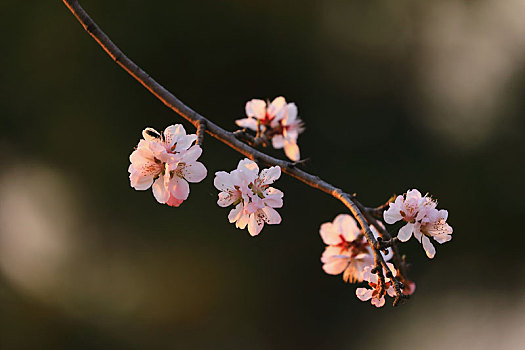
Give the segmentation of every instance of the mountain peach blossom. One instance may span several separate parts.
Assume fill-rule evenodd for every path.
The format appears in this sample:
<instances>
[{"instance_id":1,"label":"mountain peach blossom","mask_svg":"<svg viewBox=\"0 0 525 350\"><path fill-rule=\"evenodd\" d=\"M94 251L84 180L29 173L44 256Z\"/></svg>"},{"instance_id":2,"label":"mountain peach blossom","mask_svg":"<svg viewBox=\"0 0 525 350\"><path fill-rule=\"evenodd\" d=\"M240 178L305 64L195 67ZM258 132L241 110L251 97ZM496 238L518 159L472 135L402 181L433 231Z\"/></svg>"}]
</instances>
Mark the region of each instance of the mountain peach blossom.
<instances>
[{"instance_id":1,"label":"mountain peach blossom","mask_svg":"<svg viewBox=\"0 0 525 350\"><path fill-rule=\"evenodd\" d=\"M218 205L224 207L231 205L236 205L230 212L228 216L230 223L235 223L237 228L244 229L248 225L248 232L253 236L258 235L261 231L265 224L278 224L282 221L279 213L273 208L281 208L283 204L283 192L270 186L280 177L281 173L280 167L275 166L268 169L264 169L259 173L259 169L256 163L248 159L240 160L237 168L229 173L223 171L217 172L214 182L215 187L221 191L219 194Z\"/></svg>"},{"instance_id":2,"label":"mountain peach blossom","mask_svg":"<svg viewBox=\"0 0 525 350\"><path fill-rule=\"evenodd\" d=\"M204 165L196 160L203 154L200 146L191 144L197 139L196 135L187 135L182 125L178 124L169 126L161 133L151 128L147 128L142 132L143 138L130 156L131 164L128 169L131 186L137 190L146 190L151 187L155 198L160 203L178 207L187 198L190 192L188 182L196 183L201 181L207 176L207 171Z\"/></svg>"},{"instance_id":3,"label":"mountain peach blossom","mask_svg":"<svg viewBox=\"0 0 525 350\"><path fill-rule=\"evenodd\" d=\"M433 258L436 252L434 247L430 240L431 237L436 241L441 244L445 243L451 240L452 238L453 229L446 221L448 217L448 210L438 210L434 208L427 211L425 215L420 222L417 222L415 226L414 236L422 245L428 258Z\"/></svg>"},{"instance_id":4,"label":"mountain peach blossom","mask_svg":"<svg viewBox=\"0 0 525 350\"><path fill-rule=\"evenodd\" d=\"M355 220L348 214L340 214L331 222L322 224L320 230L320 234L324 242L327 246L321 257L323 264L323 269L327 274L337 275L343 272L343 279L350 283L363 280L364 276L365 267L374 265L374 257L373 252L366 239L362 233ZM387 256L382 255L387 262L391 257L391 250L389 247ZM370 227L376 238L380 235L374 227Z\"/></svg>"},{"instance_id":5,"label":"mountain peach blossom","mask_svg":"<svg viewBox=\"0 0 525 350\"><path fill-rule=\"evenodd\" d=\"M277 97L272 102L267 104L264 100L253 99L247 103L245 109L247 117L236 121L237 125L244 128L250 129L258 133L262 132L266 136L271 139L273 147L277 149L284 148L285 154L293 161L298 161L300 158L300 152L297 143L298 135L304 130L302 121L299 119L297 107L294 103L286 103L285 97Z\"/></svg>"},{"instance_id":6,"label":"mountain peach blossom","mask_svg":"<svg viewBox=\"0 0 525 350\"><path fill-rule=\"evenodd\" d=\"M371 272L373 267L367 265L364 272L364 280L367 281L370 288L356 288L356 296L362 301L366 301L370 300L371 304L379 308L385 305L385 291L391 297L395 297L396 293L391 279L385 276L385 284L383 293L381 293L381 288L379 283L379 279L377 274ZM396 271L392 263L387 263L388 266L393 275L396 276ZM387 274L383 271L385 275Z\"/></svg>"},{"instance_id":7,"label":"mountain peach blossom","mask_svg":"<svg viewBox=\"0 0 525 350\"><path fill-rule=\"evenodd\" d=\"M398 196L393 203L389 203L389 208L384 213L384 219L386 223L391 224L401 220L407 223L399 230L397 237L402 242L408 241L412 235L422 244L427 256L433 258L436 252L434 247L430 240L432 238L441 244L450 240L453 231L451 226L446 223L449 213L445 210L438 210L436 201L427 196L422 196L420 192L414 189L407 192L405 196Z\"/></svg>"}]
</instances>

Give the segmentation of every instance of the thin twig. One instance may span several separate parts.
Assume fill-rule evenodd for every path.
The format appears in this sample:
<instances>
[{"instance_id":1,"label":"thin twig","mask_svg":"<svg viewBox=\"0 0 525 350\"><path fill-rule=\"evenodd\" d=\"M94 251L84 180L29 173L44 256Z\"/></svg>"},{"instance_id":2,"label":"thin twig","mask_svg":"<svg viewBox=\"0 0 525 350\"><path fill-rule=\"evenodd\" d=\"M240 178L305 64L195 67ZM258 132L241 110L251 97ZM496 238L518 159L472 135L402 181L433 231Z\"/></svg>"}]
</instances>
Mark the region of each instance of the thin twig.
<instances>
[{"instance_id":1,"label":"thin twig","mask_svg":"<svg viewBox=\"0 0 525 350\"><path fill-rule=\"evenodd\" d=\"M325 181L298 168L294 163L278 159L270 156L241 141L235 133L227 131L195 111L186 105L165 88L157 82L123 53L98 26L85 11L76 0L63 0L64 3L86 30L118 65L139 82L169 108L191 123L197 128L204 122L206 126L205 131L212 136L238 152L252 160L273 166L279 166L283 172L315 189L322 191L341 201L350 211L358 222L373 251L376 262L388 271L388 267L376 245L376 240L370 228L367 220L369 216L365 207L358 202L352 200L352 196ZM399 288L395 291L400 294ZM392 237L384 237L388 240ZM366 219L363 213L367 215Z\"/></svg>"}]
</instances>

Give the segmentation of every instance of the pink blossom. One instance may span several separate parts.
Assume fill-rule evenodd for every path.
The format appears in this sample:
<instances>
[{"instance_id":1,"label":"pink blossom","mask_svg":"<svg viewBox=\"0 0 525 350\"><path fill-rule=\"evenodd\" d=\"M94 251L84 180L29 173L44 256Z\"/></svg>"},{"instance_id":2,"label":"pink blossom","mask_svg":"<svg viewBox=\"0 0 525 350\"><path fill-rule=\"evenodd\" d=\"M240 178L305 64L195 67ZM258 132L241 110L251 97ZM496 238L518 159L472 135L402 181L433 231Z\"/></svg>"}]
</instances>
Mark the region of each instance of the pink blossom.
<instances>
[{"instance_id":1,"label":"pink blossom","mask_svg":"<svg viewBox=\"0 0 525 350\"><path fill-rule=\"evenodd\" d=\"M247 118L237 120L236 124L241 127L253 130L257 132L261 132L272 140L272 146L277 149L283 148L287 157L294 161L300 160L300 152L297 143L298 135L304 130L302 122L297 115L298 113L295 103L286 103L285 97L277 97L269 104L262 100L256 99L247 102L246 107L246 112Z\"/></svg>"},{"instance_id":2,"label":"pink blossom","mask_svg":"<svg viewBox=\"0 0 525 350\"><path fill-rule=\"evenodd\" d=\"M145 190L151 187L157 202L178 207L189 195L189 182L196 183L201 181L207 176L207 171L204 165L196 160L201 156L202 150L199 145L191 145L196 139L196 135L187 135L182 125L178 124L167 127L162 134L151 128L147 128L142 132L143 138L130 156L131 164L128 169L131 186L137 190Z\"/></svg>"},{"instance_id":3,"label":"pink blossom","mask_svg":"<svg viewBox=\"0 0 525 350\"><path fill-rule=\"evenodd\" d=\"M433 208L426 211L425 215L420 222L417 222L415 226L414 236L422 244L427 256L430 258L434 257L436 252L434 247L430 240L432 238L441 244L445 243L451 240L452 238L453 229L446 221L448 217L448 210L438 210Z\"/></svg>"},{"instance_id":4,"label":"pink blossom","mask_svg":"<svg viewBox=\"0 0 525 350\"><path fill-rule=\"evenodd\" d=\"M270 224L278 224L282 221L279 213L273 208L281 208L283 204L283 192L270 186L274 182L280 177L281 171L280 167L276 166L262 170L259 175L259 169L256 163L248 159L240 160L237 168L229 173L223 171L217 172L214 182L215 187L220 190L218 202L219 206L224 207L234 204L235 208L231 210L228 216L230 223L235 223L237 228L244 229L247 225L250 235L255 236L259 234L265 223Z\"/></svg>"},{"instance_id":5,"label":"pink blossom","mask_svg":"<svg viewBox=\"0 0 525 350\"><path fill-rule=\"evenodd\" d=\"M438 243L442 244L450 240L453 231L451 226L446 223L448 211L435 209L438 202L427 196L422 196L420 192L414 189L407 192L405 196L398 196L393 203L389 203L389 208L384 213L384 219L386 223L391 224L401 220L407 223L399 230L397 237L402 242L408 241L412 235L421 243L428 257L432 259L435 255L435 248L430 241L430 237L434 238Z\"/></svg>"},{"instance_id":6,"label":"pink blossom","mask_svg":"<svg viewBox=\"0 0 525 350\"><path fill-rule=\"evenodd\" d=\"M366 301L370 300L372 305L378 307L382 307L385 303L385 296L384 298L385 291L391 297L395 297L396 293L393 286L393 282L387 277L385 277L385 284L383 293L380 292L381 286L380 288L379 279L377 274L371 272L372 268L371 266L366 266L364 273L364 280L367 281L370 288L356 288L356 296L362 301ZM396 271L392 263L387 263L388 266L393 275L396 276Z\"/></svg>"},{"instance_id":7,"label":"pink blossom","mask_svg":"<svg viewBox=\"0 0 525 350\"><path fill-rule=\"evenodd\" d=\"M322 224L320 230L320 234L324 242L327 246L321 257L323 264L323 270L329 274L336 275L344 272L343 279L351 283L357 281L362 281L364 275L365 267L374 265L374 257L373 252L366 239L362 233L355 220L348 214L340 214L331 222ZM389 260L393 256L389 247L389 254L383 256L385 260ZM371 227L372 231L377 238L379 235L375 228Z\"/></svg>"},{"instance_id":8,"label":"pink blossom","mask_svg":"<svg viewBox=\"0 0 525 350\"><path fill-rule=\"evenodd\" d=\"M416 221L421 219L421 215L420 210L425 207L435 207L435 203L426 196L423 197L419 191L415 189L408 191L405 196L397 196L394 202L389 204L389 208L384 213L384 219L386 223L391 224L401 220L407 223L399 230L397 238L403 242L407 241L413 234Z\"/></svg>"}]
</instances>

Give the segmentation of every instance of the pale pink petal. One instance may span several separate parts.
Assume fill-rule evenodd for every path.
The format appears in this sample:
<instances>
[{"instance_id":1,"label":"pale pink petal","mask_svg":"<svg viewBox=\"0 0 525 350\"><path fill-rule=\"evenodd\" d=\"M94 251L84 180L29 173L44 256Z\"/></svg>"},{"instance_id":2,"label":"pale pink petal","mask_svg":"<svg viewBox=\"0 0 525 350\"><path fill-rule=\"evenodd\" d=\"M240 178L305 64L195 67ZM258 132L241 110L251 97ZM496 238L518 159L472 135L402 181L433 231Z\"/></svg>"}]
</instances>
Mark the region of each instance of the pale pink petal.
<instances>
[{"instance_id":1,"label":"pale pink petal","mask_svg":"<svg viewBox=\"0 0 525 350\"><path fill-rule=\"evenodd\" d=\"M228 192L220 192L218 196L219 197L217 203L220 207L226 207L234 203L238 198L237 198L230 193Z\"/></svg>"},{"instance_id":2,"label":"pale pink petal","mask_svg":"<svg viewBox=\"0 0 525 350\"><path fill-rule=\"evenodd\" d=\"M289 124L292 122L297 118L298 110L296 105L294 104L296 103L288 103L286 107L286 119L287 123L285 124Z\"/></svg>"},{"instance_id":3,"label":"pale pink petal","mask_svg":"<svg viewBox=\"0 0 525 350\"><path fill-rule=\"evenodd\" d=\"M360 235L361 231L356 222L350 215L346 214L340 214L335 218L334 223L337 227L338 232L342 234L346 241L350 242L355 240Z\"/></svg>"},{"instance_id":4,"label":"pale pink petal","mask_svg":"<svg viewBox=\"0 0 525 350\"><path fill-rule=\"evenodd\" d=\"M399 231L397 237L400 241L405 242L409 240L412 235L414 231L414 224L412 223L408 223L402 227Z\"/></svg>"},{"instance_id":5,"label":"pale pink petal","mask_svg":"<svg viewBox=\"0 0 525 350\"><path fill-rule=\"evenodd\" d=\"M170 196L170 197L166 204L173 207L179 207L181 203L182 205L183 200L180 200L176 198L171 195Z\"/></svg>"},{"instance_id":6,"label":"pale pink petal","mask_svg":"<svg viewBox=\"0 0 525 350\"><path fill-rule=\"evenodd\" d=\"M388 224L393 224L398 221L403 219L403 217L400 212L400 206L398 202L398 198L399 199L403 200L402 196L398 196L395 203L391 203L389 204L389 208L383 213L384 221Z\"/></svg>"},{"instance_id":7,"label":"pale pink petal","mask_svg":"<svg viewBox=\"0 0 525 350\"><path fill-rule=\"evenodd\" d=\"M333 275L337 275L343 272L347 267L349 263L349 259L347 258L337 258L335 259L331 259L331 261L324 264L322 268L328 274Z\"/></svg>"},{"instance_id":8,"label":"pale pink petal","mask_svg":"<svg viewBox=\"0 0 525 350\"><path fill-rule=\"evenodd\" d=\"M189 194L189 185L187 181L177 176L174 176L169 183L169 189L171 193L174 197L178 199L185 200L188 198Z\"/></svg>"},{"instance_id":9,"label":"pale pink petal","mask_svg":"<svg viewBox=\"0 0 525 350\"><path fill-rule=\"evenodd\" d=\"M150 163L154 162L154 158L153 154L149 148L150 147L144 146L142 147L137 147L137 149L132 152L129 158L130 162L136 167L139 167L143 165L143 164ZM141 140L141 142L146 142L143 140Z\"/></svg>"},{"instance_id":10,"label":"pale pink petal","mask_svg":"<svg viewBox=\"0 0 525 350\"><path fill-rule=\"evenodd\" d=\"M247 158L245 158L239 162L238 167L237 165L237 170L241 172L245 177L248 182L251 182L256 179L259 171L259 168L255 162Z\"/></svg>"},{"instance_id":11,"label":"pale pink petal","mask_svg":"<svg viewBox=\"0 0 525 350\"><path fill-rule=\"evenodd\" d=\"M257 124L257 120L253 118L244 118L242 119L236 120L236 122L235 123L240 127L244 129L250 129L254 131L257 131L258 126Z\"/></svg>"},{"instance_id":12,"label":"pale pink petal","mask_svg":"<svg viewBox=\"0 0 525 350\"><path fill-rule=\"evenodd\" d=\"M266 196L263 201L264 205L274 208L281 208L283 205L283 201L282 196L283 198L282 192L280 193L270 193L269 195L267 190L265 190L265 196ZM275 190L280 192L279 190L273 189Z\"/></svg>"},{"instance_id":13,"label":"pale pink petal","mask_svg":"<svg viewBox=\"0 0 525 350\"><path fill-rule=\"evenodd\" d=\"M241 217L243 209L243 204L241 203L239 203L235 208L231 210L228 216L228 219L230 223L234 223L235 222Z\"/></svg>"},{"instance_id":14,"label":"pale pink petal","mask_svg":"<svg viewBox=\"0 0 525 350\"><path fill-rule=\"evenodd\" d=\"M174 151L179 152L186 150L191 146L193 142L197 140L197 135L195 134L187 134L189 135L182 136L179 138L176 144Z\"/></svg>"},{"instance_id":15,"label":"pale pink petal","mask_svg":"<svg viewBox=\"0 0 525 350\"><path fill-rule=\"evenodd\" d=\"M284 149L286 155L290 160L295 161L299 161L300 159L300 153L299 148L295 142L286 142L285 140L285 144Z\"/></svg>"},{"instance_id":16,"label":"pale pink petal","mask_svg":"<svg viewBox=\"0 0 525 350\"><path fill-rule=\"evenodd\" d=\"M205 166L200 162L193 162L195 163L190 163L185 166L183 171L184 179L185 179L189 182L193 183L197 183L203 180L207 175L207 170Z\"/></svg>"},{"instance_id":17,"label":"pale pink petal","mask_svg":"<svg viewBox=\"0 0 525 350\"><path fill-rule=\"evenodd\" d=\"M334 224L330 222L326 222L328 223L323 223L320 228L320 234L325 244L330 245L336 245L340 243L341 243L340 233L336 230L336 228Z\"/></svg>"},{"instance_id":18,"label":"pale pink petal","mask_svg":"<svg viewBox=\"0 0 525 350\"><path fill-rule=\"evenodd\" d=\"M268 185L274 183L280 177L281 173L281 168L278 166L274 166L267 169L262 170L259 177L260 180L262 185Z\"/></svg>"},{"instance_id":19,"label":"pale pink petal","mask_svg":"<svg viewBox=\"0 0 525 350\"><path fill-rule=\"evenodd\" d=\"M157 180L154 183L152 187L154 197L158 202L163 204L167 202L170 196L169 192L166 188L164 182L164 176L162 173Z\"/></svg>"},{"instance_id":20,"label":"pale pink petal","mask_svg":"<svg viewBox=\"0 0 525 350\"><path fill-rule=\"evenodd\" d=\"M356 291L356 296L362 301L367 301L371 299L372 297L373 290L365 288L357 288Z\"/></svg>"},{"instance_id":21,"label":"pale pink petal","mask_svg":"<svg viewBox=\"0 0 525 350\"><path fill-rule=\"evenodd\" d=\"M270 117L275 117L280 110L286 105L286 101L284 97L280 96L280 97L275 98L267 108L267 112Z\"/></svg>"},{"instance_id":22,"label":"pale pink petal","mask_svg":"<svg viewBox=\"0 0 525 350\"><path fill-rule=\"evenodd\" d=\"M377 307L378 308L384 306L385 302L385 299L382 295L380 299L374 298L372 298L371 303L373 305Z\"/></svg>"},{"instance_id":23,"label":"pale pink petal","mask_svg":"<svg viewBox=\"0 0 525 350\"><path fill-rule=\"evenodd\" d=\"M416 223L414 228L414 232L413 233L415 238L421 243L421 238L423 234L422 235L421 229L421 225L420 223Z\"/></svg>"},{"instance_id":24,"label":"pale pink petal","mask_svg":"<svg viewBox=\"0 0 525 350\"><path fill-rule=\"evenodd\" d=\"M285 141L283 135L276 135L272 137L272 146L276 149L280 149L284 147L285 145Z\"/></svg>"},{"instance_id":25,"label":"pale pink petal","mask_svg":"<svg viewBox=\"0 0 525 350\"><path fill-rule=\"evenodd\" d=\"M251 236L255 236L259 234L264 226L264 220L260 219L258 219L258 213L254 213L250 215L248 223L248 230Z\"/></svg>"},{"instance_id":26,"label":"pale pink petal","mask_svg":"<svg viewBox=\"0 0 525 350\"><path fill-rule=\"evenodd\" d=\"M256 99L252 99L252 100L246 103L245 111L247 116L249 117L253 117L258 119L262 119L265 117L266 113L266 103L264 100Z\"/></svg>"},{"instance_id":27,"label":"pale pink petal","mask_svg":"<svg viewBox=\"0 0 525 350\"><path fill-rule=\"evenodd\" d=\"M186 136L186 132L184 128L181 124L176 124L174 125L168 126L164 131L164 137L165 143L168 149L171 150L175 144L177 142L178 142L180 138Z\"/></svg>"},{"instance_id":28,"label":"pale pink petal","mask_svg":"<svg viewBox=\"0 0 525 350\"><path fill-rule=\"evenodd\" d=\"M243 212L245 210L241 211L241 214L239 218L236 223L236 227L242 229L244 229L247 225L249 221L249 215Z\"/></svg>"},{"instance_id":29,"label":"pale pink petal","mask_svg":"<svg viewBox=\"0 0 525 350\"><path fill-rule=\"evenodd\" d=\"M427 236L423 236L422 239L422 244L427 256L431 259L434 257L436 252L434 247L431 242Z\"/></svg>"},{"instance_id":30,"label":"pale pink petal","mask_svg":"<svg viewBox=\"0 0 525 350\"><path fill-rule=\"evenodd\" d=\"M232 175L224 171L215 172L214 185L218 190L224 191L233 190L234 188L234 183L232 180Z\"/></svg>"},{"instance_id":31,"label":"pale pink petal","mask_svg":"<svg viewBox=\"0 0 525 350\"><path fill-rule=\"evenodd\" d=\"M412 190L407 191L406 198L406 200L414 200L419 201L422 197L421 193L416 189L412 189Z\"/></svg>"},{"instance_id":32,"label":"pale pink petal","mask_svg":"<svg viewBox=\"0 0 525 350\"><path fill-rule=\"evenodd\" d=\"M200 157L202 153L202 148L198 145L194 145L186 151L182 153L182 155L181 162L190 163L194 162Z\"/></svg>"},{"instance_id":33,"label":"pale pink petal","mask_svg":"<svg viewBox=\"0 0 525 350\"><path fill-rule=\"evenodd\" d=\"M441 235L437 235L432 237L439 243L442 244L447 242L451 240L452 238L452 236L447 234L443 234Z\"/></svg>"},{"instance_id":34,"label":"pale pink petal","mask_svg":"<svg viewBox=\"0 0 525 350\"><path fill-rule=\"evenodd\" d=\"M344 259L349 260L350 256L350 252L346 249L337 246L329 245L330 246L326 246L324 251L321 257L321 261L324 263L328 263L334 260L335 259Z\"/></svg>"},{"instance_id":35,"label":"pale pink petal","mask_svg":"<svg viewBox=\"0 0 525 350\"><path fill-rule=\"evenodd\" d=\"M281 222L281 217L278 212L274 209L270 207L264 207L262 210L266 216L266 217L265 221L269 224L280 224Z\"/></svg>"},{"instance_id":36,"label":"pale pink petal","mask_svg":"<svg viewBox=\"0 0 525 350\"><path fill-rule=\"evenodd\" d=\"M142 176L137 172L133 172L129 175L131 187L132 187L137 190L145 190L151 187L152 183L153 185L154 176Z\"/></svg>"}]
</instances>

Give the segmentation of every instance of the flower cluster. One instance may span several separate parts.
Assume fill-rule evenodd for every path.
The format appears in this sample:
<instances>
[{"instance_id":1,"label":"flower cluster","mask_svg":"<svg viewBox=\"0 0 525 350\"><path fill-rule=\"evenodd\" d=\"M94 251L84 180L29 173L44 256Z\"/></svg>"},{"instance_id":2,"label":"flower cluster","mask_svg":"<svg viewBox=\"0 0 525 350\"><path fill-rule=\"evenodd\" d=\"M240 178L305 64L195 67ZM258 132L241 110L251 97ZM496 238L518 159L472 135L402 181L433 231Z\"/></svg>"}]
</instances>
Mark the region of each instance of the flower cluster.
<instances>
[{"instance_id":1,"label":"flower cluster","mask_svg":"<svg viewBox=\"0 0 525 350\"><path fill-rule=\"evenodd\" d=\"M437 201L425 195L423 197L418 190L414 189L409 191L404 195L397 196L393 203L389 203L389 208L384 213L384 221L389 224L393 224L398 221L403 221L406 223L399 231L397 237L400 241L405 242L409 240L413 234L416 239L422 244L427 256L432 259L435 255L435 248L429 239L432 238L439 243L442 244L451 240L453 229L446 221L449 213L445 210L437 210Z\"/></svg>"},{"instance_id":2,"label":"flower cluster","mask_svg":"<svg viewBox=\"0 0 525 350\"><path fill-rule=\"evenodd\" d=\"M389 278L385 277L385 284L382 290L377 274L372 272L372 268L370 266L366 266L364 272L364 280L367 281L370 288L356 288L356 295L360 300L365 301L370 300L372 305L378 307L382 307L385 303L385 291L391 297L395 297L396 293L393 285L393 281ZM396 271L392 263L386 263L395 278L396 275ZM386 276L386 271L383 271L384 275Z\"/></svg>"},{"instance_id":3,"label":"flower cluster","mask_svg":"<svg viewBox=\"0 0 525 350\"><path fill-rule=\"evenodd\" d=\"M239 163L236 169L230 172L221 171L217 172L214 180L214 186L222 192L219 193L218 206L225 207L232 205L236 206L230 212L228 216L230 223L235 223L237 228L243 229L248 225L248 230L251 236L255 236L259 234L265 223L270 224L278 224L282 221L279 213L273 208L281 208L283 204L283 192L270 186L281 176L281 168L277 166L262 170L259 174L259 168L256 163L248 159L243 159Z\"/></svg>"},{"instance_id":4,"label":"flower cluster","mask_svg":"<svg viewBox=\"0 0 525 350\"><path fill-rule=\"evenodd\" d=\"M365 267L373 267L374 263L374 255L372 250L365 237L362 233L355 220L349 214L340 214L335 218L333 222L328 222L321 225L320 230L321 237L327 246L322 255L321 260L323 264L323 269L327 274L336 275L343 273L343 279L349 283L364 281ZM382 256L387 261L391 258L392 254L390 247L387 254ZM372 225L371 229L376 238L380 235Z\"/></svg>"},{"instance_id":5,"label":"flower cluster","mask_svg":"<svg viewBox=\"0 0 525 350\"><path fill-rule=\"evenodd\" d=\"M263 135L271 140L273 147L277 149L283 148L287 157L293 161L298 161L300 158L300 152L297 143L298 135L304 130L302 121L298 116L298 111L295 103L286 103L285 97L277 97L270 104L260 99L253 99L246 103L245 110L247 117L236 121L238 126L256 131L258 136Z\"/></svg>"},{"instance_id":6,"label":"flower cluster","mask_svg":"<svg viewBox=\"0 0 525 350\"><path fill-rule=\"evenodd\" d=\"M177 207L188 198L190 190L188 182L197 183L203 180L207 174L207 170L203 164L197 161L203 151L199 145L192 145L198 136L193 134L187 135L183 126L178 124L169 126L161 133L151 128L146 128L142 133L143 138L130 156L130 165L128 169L131 186L137 190L146 190L152 187L154 196L159 203Z\"/></svg>"},{"instance_id":7,"label":"flower cluster","mask_svg":"<svg viewBox=\"0 0 525 350\"><path fill-rule=\"evenodd\" d=\"M415 283L402 274L403 268L397 265L398 271L390 261L394 254L391 247L396 241L391 240L381 249L371 246L354 218L347 214L340 214L331 222L322 223L319 233L326 246L321 258L323 271L331 275L342 275L345 282L368 284L356 289L356 296L363 301L370 301L376 308L385 305L385 295L396 297L396 288L402 288L398 292L409 295L415 291ZM155 199L160 203L177 207L190 195L189 183L201 182L207 175L207 168L198 160L202 153L201 145L194 145L198 135L187 134L182 125L169 125L162 133L150 128L143 129L142 138L130 156L130 165L128 169L131 186L137 190L146 190L152 188ZM222 207L233 206L228 215L228 221L241 229L247 228L251 236L259 235L265 224L280 224L281 216L275 209L283 206L283 192L271 186L281 176L281 167L275 166L261 170L255 162L246 158L239 162L236 169L229 172L219 171L215 173L214 184L219 191L217 204ZM453 229L447 222L448 211L437 209L437 201L413 189L389 202L388 209L383 212L383 221L390 225L400 221L404 222L397 235L397 241L405 242L413 236L421 243L428 257L433 258L436 252L430 238L441 244L451 240ZM290 159L299 161L299 149L296 142L298 135L302 130L302 122L297 117L297 109L294 103L287 103L283 97L278 97L271 104L255 99L245 104L248 118L237 120L237 125L257 131L258 136L262 133L263 137L271 138L274 148L283 148ZM386 229L380 221L373 221L369 229L379 242ZM399 256L392 261L399 262Z\"/></svg>"}]
</instances>

